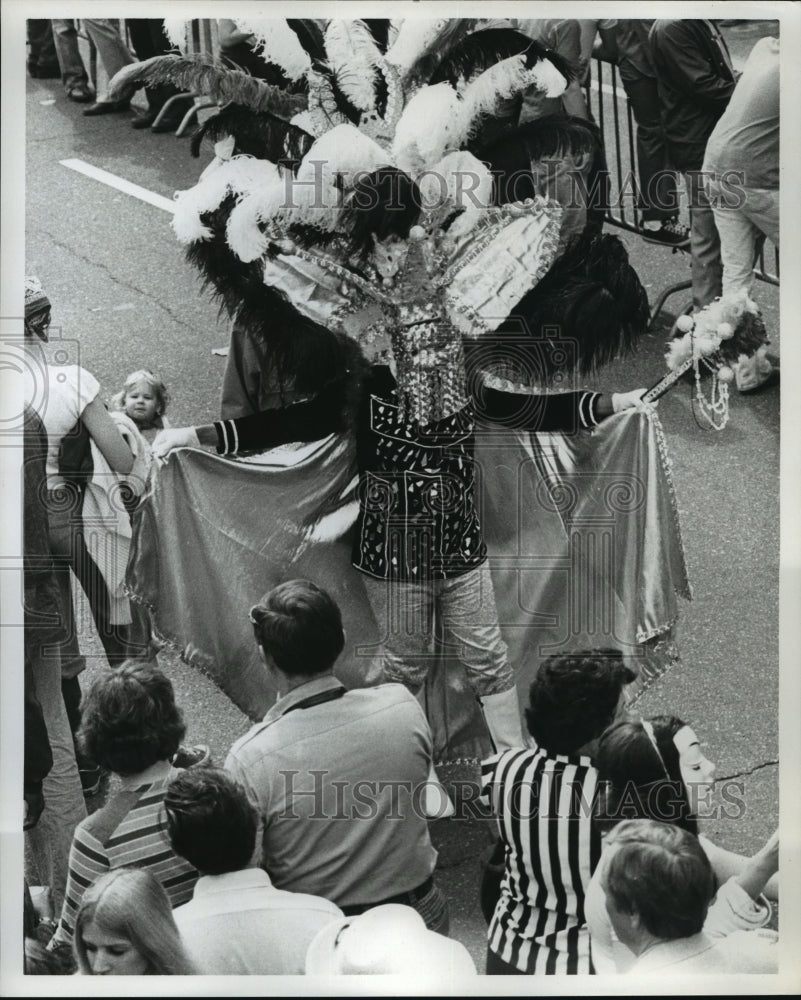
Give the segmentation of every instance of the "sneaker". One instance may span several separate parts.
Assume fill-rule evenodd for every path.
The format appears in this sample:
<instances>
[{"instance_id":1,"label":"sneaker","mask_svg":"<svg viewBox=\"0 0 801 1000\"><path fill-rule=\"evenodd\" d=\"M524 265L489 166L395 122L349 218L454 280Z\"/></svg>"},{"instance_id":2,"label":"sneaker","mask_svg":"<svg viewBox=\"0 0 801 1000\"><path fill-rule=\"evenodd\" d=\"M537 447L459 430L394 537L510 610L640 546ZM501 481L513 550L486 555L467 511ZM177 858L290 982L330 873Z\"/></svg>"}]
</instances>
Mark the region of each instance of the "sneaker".
<instances>
[{"instance_id":1,"label":"sneaker","mask_svg":"<svg viewBox=\"0 0 801 1000\"><path fill-rule=\"evenodd\" d=\"M676 219L664 220L658 230L644 230L642 234L644 240L651 243L664 245L679 249L689 249L690 243L690 230Z\"/></svg>"},{"instance_id":2,"label":"sneaker","mask_svg":"<svg viewBox=\"0 0 801 1000\"><path fill-rule=\"evenodd\" d=\"M210 748L206 745L197 745L193 747L187 747L181 746L173 757L171 762L173 768L184 769L195 766L206 766L211 763Z\"/></svg>"}]
</instances>

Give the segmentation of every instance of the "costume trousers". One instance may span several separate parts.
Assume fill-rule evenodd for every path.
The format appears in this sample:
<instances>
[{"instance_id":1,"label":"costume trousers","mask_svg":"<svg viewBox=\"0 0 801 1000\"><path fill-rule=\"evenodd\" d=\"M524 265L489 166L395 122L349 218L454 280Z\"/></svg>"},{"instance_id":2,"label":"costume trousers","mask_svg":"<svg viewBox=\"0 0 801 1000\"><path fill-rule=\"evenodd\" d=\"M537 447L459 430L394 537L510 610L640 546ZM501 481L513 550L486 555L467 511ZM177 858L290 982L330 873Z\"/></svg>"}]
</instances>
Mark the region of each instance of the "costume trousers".
<instances>
[{"instance_id":1,"label":"costume trousers","mask_svg":"<svg viewBox=\"0 0 801 1000\"><path fill-rule=\"evenodd\" d=\"M89 85L88 76L78 46L78 36L74 21L70 19L52 19L52 34L55 44L56 53L61 72L62 83L67 91L80 84Z\"/></svg>"},{"instance_id":2,"label":"costume trousers","mask_svg":"<svg viewBox=\"0 0 801 1000\"><path fill-rule=\"evenodd\" d=\"M61 664L56 647L28 646L36 694L42 709L53 757L53 766L43 782L44 809L35 827L25 833L25 862L27 883L50 886L55 914L61 913L66 883L69 853L75 828L87 815L74 748L73 737L61 691Z\"/></svg>"},{"instance_id":3,"label":"costume trousers","mask_svg":"<svg viewBox=\"0 0 801 1000\"><path fill-rule=\"evenodd\" d=\"M779 247L779 190L748 188L741 189L735 202L731 192L723 192L718 182L708 177L705 185L707 194L713 207L714 219L720 238L723 273L722 284L724 296L745 289L750 293L753 282L753 269L762 241L766 237Z\"/></svg>"},{"instance_id":4,"label":"costume trousers","mask_svg":"<svg viewBox=\"0 0 801 1000\"><path fill-rule=\"evenodd\" d=\"M488 568L485 564L454 578L429 580L418 583L384 581L364 576L365 589L381 633L383 671L387 680L403 683L414 693L421 688L434 661L445 653L455 656L464 664L471 685L480 698L514 688L514 676L508 661L507 648L501 635L493 587ZM437 616L445 649L437 649L434 639Z\"/></svg>"},{"instance_id":5,"label":"costume trousers","mask_svg":"<svg viewBox=\"0 0 801 1000\"><path fill-rule=\"evenodd\" d=\"M684 173L689 203L691 230L691 265L693 304L696 311L707 305L722 294L722 266L720 241L711 204L704 189L701 171L689 171Z\"/></svg>"},{"instance_id":6,"label":"costume trousers","mask_svg":"<svg viewBox=\"0 0 801 1000\"><path fill-rule=\"evenodd\" d=\"M675 172L667 168L667 157L656 80L645 76L625 80L621 77L637 127L636 135L639 194L638 204L644 221L660 221L676 217L678 213L678 192Z\"/></svg>"}]
</instances>

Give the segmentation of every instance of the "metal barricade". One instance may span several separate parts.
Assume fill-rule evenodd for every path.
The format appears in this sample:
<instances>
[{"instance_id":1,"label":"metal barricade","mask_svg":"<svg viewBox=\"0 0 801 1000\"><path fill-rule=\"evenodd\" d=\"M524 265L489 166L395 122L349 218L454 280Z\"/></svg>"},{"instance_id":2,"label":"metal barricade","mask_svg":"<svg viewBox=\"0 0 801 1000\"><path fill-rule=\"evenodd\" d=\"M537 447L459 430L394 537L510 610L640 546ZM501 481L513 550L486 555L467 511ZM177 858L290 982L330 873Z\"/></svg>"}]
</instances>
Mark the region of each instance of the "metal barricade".
<instances>
[{"instance_id":1,"label":"metal barricade","mask_svg":"<svg viewBox=\"0 0 801 1000\"><path fill-rule=\"evenodd\" d=\"M190 23L186 36L186 55L191 56L201 55L215 58L219 56L219 35L217 19L194 19ZM203 108L216 106L216 102L207 96L192 92L192 102L175 132L175 136L182 136L197 118L198 111ZM155 126L168 114L171 107L186 101L186 94L179 94L169 99L161 109L154 123Z\"/></svg>"},{"instance_id":2,"label":"metal barricade","mask_svg":"<svg viewBox=\"0 0 801 1000\"><path fill-rule=\"evenodd\" d=\"M604 220L611 225L644 236L643 217L636 198L639 181L636 145L636 123L615 63L595 57L585 89L587 104L599 128L605 151L610 178L610 197ZM774 270L769 270L765 260L766 252L763 242L756 262L755 277L759 280L775 286L779 285L779 249L773 246ZM652 324L667 299L674 293L692 288L692 282L688 280L667 286L659 295L651 313Z\"/></svg>"}]
</instances>

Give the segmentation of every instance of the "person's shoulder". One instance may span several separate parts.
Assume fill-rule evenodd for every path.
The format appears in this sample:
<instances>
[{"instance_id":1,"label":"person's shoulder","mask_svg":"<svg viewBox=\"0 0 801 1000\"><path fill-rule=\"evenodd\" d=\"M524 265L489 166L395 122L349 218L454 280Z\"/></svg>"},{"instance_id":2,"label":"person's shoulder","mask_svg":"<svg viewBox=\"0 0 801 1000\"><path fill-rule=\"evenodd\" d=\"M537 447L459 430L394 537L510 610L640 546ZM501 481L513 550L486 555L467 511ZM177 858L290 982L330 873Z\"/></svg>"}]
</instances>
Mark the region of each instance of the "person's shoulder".
<instances>
[{"instance_id":1,"label":"person's shoulder","mask_svg":"<svg viewBox=\"0 0 801 1000\"><path fill-rule=\"evenodd\" d=\"M395 710L401 712L407 710L422 711L419 701L402 683L389 682L369 687L349 689L347 701L355 704L357 701L378 711L385 710Z\"/></svg>"}]
</instances>

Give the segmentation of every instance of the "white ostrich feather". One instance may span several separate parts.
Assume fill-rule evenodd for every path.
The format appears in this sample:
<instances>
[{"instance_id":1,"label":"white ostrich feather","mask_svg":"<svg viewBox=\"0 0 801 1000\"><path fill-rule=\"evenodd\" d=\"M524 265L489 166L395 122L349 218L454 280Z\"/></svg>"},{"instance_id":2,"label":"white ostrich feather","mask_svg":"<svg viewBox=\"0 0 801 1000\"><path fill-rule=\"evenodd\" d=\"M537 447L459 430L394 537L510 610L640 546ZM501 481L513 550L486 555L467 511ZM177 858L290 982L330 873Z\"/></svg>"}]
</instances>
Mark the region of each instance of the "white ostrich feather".
<instances>
[{"instance_id":1,"label":"white ostrich feather","mask_svg":"<svg viewBox=\"0 0 801 1000\"><path fill-rule=\"evenodd\" d=\"M176 209L171 223L178 240L186 244L211 237L211 232L201 221L201 215L216 209L230 192L239 195L255 190L262 186L268 186L279 176L276 164L249 156L236 156L202 179L195 187L176 195Z\"/></svg>"},{"instance_id":2,"label":"white ostrich feather","mask_svg":"<svg viewBox=\"0 0 801 1000\"><path fill-rule=\"evenodd\" d=\"M386 60L398 68L402 76L407 75L416 62L431 49L445 24L444 19L415 18L413 19L404 19L400 24L397 36L386 53Z\"/></svg>"},{"instance_id":3,"label":"white ostrich feather","mask_svg":"<svg viewBox=\"0 0 801 1000\"><path fill-rule=\"evenodd\" d=\"M375 93L374 82L377 66L382 60L382 55L367 25L361 20L335 20L329 22L325 36L325 46L329 64L338 86L354 106L363 111L372 110L375 106Z\"/></svg>"},{"instance_id":4,"label":"white ostrich feather","mask_svg":"<svg viewBox=\"0 0 801 1000\"><path fill-rule=\"evenodd\" d=\"M261 229L260 224L270 219L281 209L285 202L285 185L280 178L271 185L244 195L233 208L229 216L226 228L226 238L229 248L243 261L248 263L263 256L267 249L268 241Z\"/></svg>"},{"instance_id":5,"label":"white ostrich feather","mask_svg":"<svg viewBox=\"0 0 801 1000\"><path fill-rule=\"evenodd\" d=\"M186 39L187 33L187 27L191 23L183 19L164 19L163 24L163 32L166 37L172 46L177 47L182 53L186 53L187 45Z\"/></svg>"},{"instance_id":6,"label":"white ostrich feather","mask_svg":"<svg viewBox=\"0 0 801 1000\"><path fill-rule=\"evenodd\" d=\"M539 60L528 72L529 80L547 97L557 97L562 95L567 87L567 80L548 58Z\"/></svg>"},{"instance_id":7,"label":"white ostrich feather","mask_svg":"<svg viewBox=\"0 0 801 1000\"><path fill-rule=\"evenodd\" d=\"M464 108L455 90L447 83L443 82L417 91L406 105L396 128L392 151L398 166L414 175L439 160L448 152L459 146L459 138L464 134Z\"/></svg>"},{"instance_id":8,"label":"white ostrich feather","mask_svg":"<svg viewBox=\"0 0 801 1000\"><path fill-rule=\"evenodd\" d=\"M486 209L492 202L492 175L487 166L466 150L461 150L449 153L427 170L417 181L420 188L424 206L428 209L440 207L445 201L468 211Z\"/></svg>"},{"instance_id":9,"label":"white ostrich feather","mask_svg":"<svg viewBox=\"0 0 801 1000\"><path fill-rule=\"evenodd\" d=\"M314 142L298 168L297 179L307 187L308 181L323 177L342 176L347 186L351 186L355 175L374 171L380 167L392 165L393 159L387 151L352 124L340 124L331 129Z\"/></svg>"},{"instance_id":10,"label":"white ostrich feather","mask_svg":"<svg viewBox=\"0 0 801 1000\"><path fill-rule=\"evenodd\" d=\"M482 116L495 114L500 103L524 91L530 84L530 72L525 68L524 54L519 54L497 63L483 72L464 88L461 95L464 106L464 132L459 138L460 144L467 140L470 128Z\"/></svg>"},{"instance_id":11,"label":"white ostrich feather","mask_svg":"<svg viewBox=\"0 0 801 1000\"><path fill-rule=\"evenodd\" d=\"M311 60L298 38L285 19L244 19L238 18L234 20L239 30L254 36L254 48L265 61L279 66L290 80L295 81L301 78L311 67Z\"/></svg>"}]
</instances>

